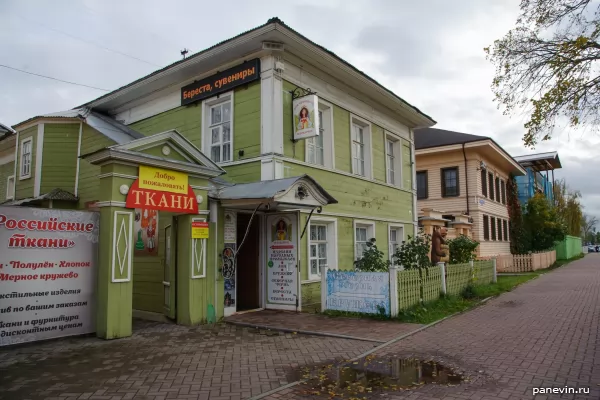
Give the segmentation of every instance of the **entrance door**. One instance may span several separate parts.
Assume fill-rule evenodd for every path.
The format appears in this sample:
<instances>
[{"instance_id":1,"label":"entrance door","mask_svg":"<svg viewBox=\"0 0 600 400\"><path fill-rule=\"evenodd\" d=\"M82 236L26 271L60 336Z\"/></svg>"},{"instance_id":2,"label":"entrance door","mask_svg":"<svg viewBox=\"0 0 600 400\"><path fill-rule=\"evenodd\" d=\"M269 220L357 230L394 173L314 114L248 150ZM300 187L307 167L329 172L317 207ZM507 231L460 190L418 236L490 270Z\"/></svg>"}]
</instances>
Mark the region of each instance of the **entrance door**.
<instances>
[{"instance_id":1,"label":"entrance door","mask_svg":"<svg viewBox=\"0 0 600 400\"><path fill-rule=\"evenodd\" d=\"M176 250L176 229L172 226L176 224L176 218L173 218L171 225L167 225L164 229L165 250L163 258L164 273L163 280L164 304L164 313L168 318L175 319L176 317L175 301L176 291L175 283L176 281L175 277L176 253L175 248Z\"/></svg>"},{"instance_id":2,"label":"entrance door","mask_svg":"<svg viewBox=\"0 0 600 400\"><path fill-rule=\"evenodd\" d=\"M236 311L250 310L260 308L260 264L259 260L260 252L260 218L256 214L249 229L248 228L252 214L247 214L237 213L237 246L239 250L236 259L237 276L236 283L237 288L236 303ZM242 247L239 247L243 240L247 230L248 233Z\"/></svg>"},{"instance_id":3,"label":"entrance door","mask_svg":"<svg viewBox=\"0 0 600 400\"><path fill-rule=\"evenodd\" d=\"M298 310L300 306L298 295L299 274L297 245L298 241L298 214L286 213L288 214L276 214L268 216L266 225L267 245L267 299L266 308L290 310Z\"/></svg>"}]
</instances>

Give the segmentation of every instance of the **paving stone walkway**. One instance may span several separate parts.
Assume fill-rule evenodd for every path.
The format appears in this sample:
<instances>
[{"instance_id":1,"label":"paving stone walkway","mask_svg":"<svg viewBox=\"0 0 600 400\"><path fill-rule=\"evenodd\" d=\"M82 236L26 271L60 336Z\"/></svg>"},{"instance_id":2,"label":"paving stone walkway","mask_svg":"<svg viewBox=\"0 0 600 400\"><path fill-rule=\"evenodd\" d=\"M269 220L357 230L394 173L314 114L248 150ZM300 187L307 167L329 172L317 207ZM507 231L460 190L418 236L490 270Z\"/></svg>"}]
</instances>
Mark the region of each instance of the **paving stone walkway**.
<instances>
[{"instance_id":1,"label":"paving stone walkway","mask_svg":"<svg viewBox=\"0 0 600 400\"><path fill-rule=\"evenodd\" d=\"M348 359L372 348L376 343L335 338L256 331L252 329L220 324L214 328L202 327L191 328L165 324L135 321L135 335L126 339L106 341L90 337L65 339L4 349L0 349L0 400L23 400L29 399L68 400L82 399L97 400L142 399L146 400L185 399L231 400L251 397L288 383L289 372L295 367L339 359Z\"/></svg>"},{"instance_id":2,"label":"paving stone walkway","mask_svg":"<svg viewBox=\"0 0 600 400\"><path fill-rule=\"evenodd\" d=\"M472 311L447 320L378 351L375 355L383 357L398 356L434 357L451 365L460 367L475 375L473 382L451 387L434 385L404 392L388 393L383 397L379 394L367 397L383 399L533 399L532 387L578 387L590 389L590 394L537 395L535 399L557 398L568 399L600 399L600 255L594 254L529 282L499 297ZM297 386L268 397L266 399L288 399L319 398L302 394L307 387Z\"/></svg>"},{"instance_id":3,"label":"paving stone walkway","mask_svg":"<svg viewBox=\"0 0 600 400\"><path fill-rule=\"evenodd\" d=\"M226 318L228 323L241 325L267 327L273 329L281 329L317 333L325 335L337 335L373 341L382 343L406 333L415 331L422 326L418 324L400 323L387 321L369 320L351 318L331 317L323 315L308 313L281 312L265 310L254 312L239 314Z\"/></svg>"}]
</instances>

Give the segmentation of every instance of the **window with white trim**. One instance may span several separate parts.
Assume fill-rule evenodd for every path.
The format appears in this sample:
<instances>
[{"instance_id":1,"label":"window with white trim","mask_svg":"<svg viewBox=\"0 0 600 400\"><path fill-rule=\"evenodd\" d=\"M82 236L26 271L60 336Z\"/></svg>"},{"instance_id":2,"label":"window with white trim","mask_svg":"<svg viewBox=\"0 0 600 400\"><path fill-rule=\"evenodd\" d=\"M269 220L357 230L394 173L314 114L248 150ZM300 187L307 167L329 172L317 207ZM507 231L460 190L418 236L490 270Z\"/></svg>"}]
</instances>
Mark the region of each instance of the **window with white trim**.
<instances>
[{"instance_id":1,"label":"window with white trim","mask_svg":"<svg viewBox=\"0 0 600 400\"><path fill-rule=\"evenodd\" d=\"M358 259L362 257L364 252L368 247L367 244L371 239L375 237L374 230L374 224L364 223L355 223L355 259Z\"/></svg>"},{"instance_id":2,"label":"window with white trim","mask_svg":"<svg viewBox=\"0 0 600 400\"><path fill-rule=\"evenodd\" d=\"M324 220L316 219L310 221L309 230L309 239L308 243L309 259L309 279L319 279L321 276L321 267L326 266L331 269L337 269L337 258L336 225L335 220L323 219Z\"/></svg>"},{"instance_id":3,"label":"window with white trim","mask_svg":"<svg viewBox=\"0 0 600 400\"><path fill-rule=\"evenodd\" d=\"M393 255L396 251L401 245L404 239L403 227L399 226L389 226L388 244L389 252L389 258L392 262Z\"/></svg>"},{"instance_id":4,"label":"window with white trim","mask_svg":"<svg viewBox=\"0 0 600 400\"><path fill-rule=\"evenodd\" d=\"M15 177L16 176L12 175L7 177L6 196L6 200L12 200L14 197L15 181Z\"/></svg>"},{"instance_id":5,"label":"window with white trim","mask_svg":"<svg viewBox=\"0 0 600 400\"><path fill-rule=\"evenodd\" d=\"M386 175L387 183L391 185L398 186L402 186L401 157L400 140L397 139L387 134L385 142L386 160Z\"/></svg>"},{"instance_id":6,"label":"window with white trim","mask_svg":"<svg viewBox=\"0 0 600 400\"><path fill-rule=\"evenodd\" d=\"M320 135L306 139L305 161L311 164L320 165L329 168L333 168L333 110L331 105L319 99L318 110L319 134Z\"/></svg>"},{"instance_id":7,"label":"window with white trim","mask_svg":"<svg viewBox=\"0 0 600 400\"><path fill-rule=\"evenodd\" d=\"M323 115L323 111L319 110L318 112L319 130L319 135L306 139L307 150L306 157L306 161L311 164L324 165L324 138Z\"/></svg>"},{"instance_id":8,"label":"window with white trim","mask_svg":"<svg viewBox=\"0 0 600 400\"><path fill-rule=\"evenodd\" d=\"M212 161L218 163L233 162L233 109L232 94L222 95L218 98L205 101L205 111L204 120L206 121L204 130L205 134L205 153L209 155Z\"/></svg>"},{"instance_id":9,"label":"window with white trim","mask_svg":"<svg viewBox=\"0 0 600 400\"><path fill-rule=\"evenodd\" d=\"M352 172L357 175L363 176L367 178L371 178L371 139L370 124L362 120L352 116L351 131L352 161Z\"/></svg>"},{"instance_id":10,"label":"window with white trim","mask_svg":"<svg viewBox=\"0 0 600 400\"><path fill-rule=\"evenodd\" d=\"M20 171L20 178L23 179L30 178L31 176L32 149L32 138L28 138L21 142Z\"/></svg>"}]
</instances>

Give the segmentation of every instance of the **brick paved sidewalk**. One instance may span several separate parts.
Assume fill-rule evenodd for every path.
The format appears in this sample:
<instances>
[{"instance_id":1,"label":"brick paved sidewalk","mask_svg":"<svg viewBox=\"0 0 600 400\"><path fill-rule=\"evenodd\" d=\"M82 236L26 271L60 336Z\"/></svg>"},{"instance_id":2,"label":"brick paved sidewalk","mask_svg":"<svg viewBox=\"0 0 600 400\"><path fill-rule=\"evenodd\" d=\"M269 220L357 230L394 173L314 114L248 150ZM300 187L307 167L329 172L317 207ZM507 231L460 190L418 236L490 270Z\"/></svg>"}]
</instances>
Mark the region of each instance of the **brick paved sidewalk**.
<instances>
[{"instance_id":1,"label":"brick paved sidewalk","mask_svg":"<svg viewBox=\"0 0 600 400\"><path fill-rule=\"evenodd\" d=\"M287 383L291 368L353 357L373 348L376 343L335 338L288 334L265 335L250 329L221 324L212 329L205 327L188 328L180 326L136 321L134 336L126 339L106 341L90 337L65 339L10 348L0 349L0 400L51 399L72 400L79 399L102 400L135 399L155 400L166 399L198 399L225 400L245 398L265 392Z\"/></svg>"},{"instance_id":2,"label":"brick paved sidewalk","mask_svg":"<svg viewBox=\"0 0 600 400\"><path fill-rule=\"evenodd\" d=\"M275 330L280 329L287 329L297 331L305 331L316 332L327 335L341 335L381 342L385 342L404 334L414 331L422 326L418 324L403 323L352 318L330 317L323 315L306 313L284 312L279 312L268 310L235 315L226 318L226 322L234 324L244 324L256 326L268 327Z\"/></svg>"},{"instance_id":3,"label":"brick paved sidewalk","mask_svg":"<svg viewBox=\"0 0 600 400\"><path fill-rule=\"evenodd\" d=\"M555 398L572 399L600 399L600 255L588 255L583 259L545 275L501 296L474 310L450 319L407 338L378 352L378 356L403 355L435 356L473 372L488 376L491 382L483 384L463 384L455 387L431 386L405 392L388 393L384 398L389 399L533 399L532 388L537 386L550 387L578 386L590 388L590 395L537 395L535 399ZM274 394L269 399L301 399L304 387L300 386Z\"/></svg>"}]
</instances>

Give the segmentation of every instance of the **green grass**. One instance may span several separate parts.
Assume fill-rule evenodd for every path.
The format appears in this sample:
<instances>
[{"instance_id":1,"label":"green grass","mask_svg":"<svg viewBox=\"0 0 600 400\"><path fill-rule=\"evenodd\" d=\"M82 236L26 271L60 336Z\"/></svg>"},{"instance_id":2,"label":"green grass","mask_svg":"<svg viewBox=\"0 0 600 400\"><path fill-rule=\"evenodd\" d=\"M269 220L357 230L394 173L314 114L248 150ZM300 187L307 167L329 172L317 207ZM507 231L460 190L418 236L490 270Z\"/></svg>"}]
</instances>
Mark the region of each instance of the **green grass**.
<instances>
[{"instance_id":1,"label":"green grass","mask_svg":"<svg viewBox=\"0 0 600 400\"><path fill-rule=\"evenodd\" d=\"M509 275L498 275L497 282L492 284L471 286L460 296L442 296L437 300L404 310L400 310L397 318L393 319L395 321L409 323L428 324L457 313L466 311L479 305L483 299L496 296L512 290L519 285L563 266L577 259L583 258L583 255L567 260L558 260L549 268L528 273ZM381 314L369 314L328 310L323 313L328 316L363 318L382 320L389 320L390 318Z\"/></svg>"},{"instance_id":2,"label":"green grass","mask_svg":"<svg viewBox=\"0 0 600 400\"><path fill-rule=\"evenodd\" d=\"M483 299L501 294L510 291L521 284L538 276L531 274L532 275L512 276L499 276L497 283L477 286L471 286L468 295L464 292L464 296L444 296L437 300L407 309L400 311L397 320L401 322L424 324L428 324L456 313L468 310L478 305Z\"/></svg>"}]
</instances>

